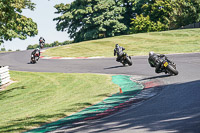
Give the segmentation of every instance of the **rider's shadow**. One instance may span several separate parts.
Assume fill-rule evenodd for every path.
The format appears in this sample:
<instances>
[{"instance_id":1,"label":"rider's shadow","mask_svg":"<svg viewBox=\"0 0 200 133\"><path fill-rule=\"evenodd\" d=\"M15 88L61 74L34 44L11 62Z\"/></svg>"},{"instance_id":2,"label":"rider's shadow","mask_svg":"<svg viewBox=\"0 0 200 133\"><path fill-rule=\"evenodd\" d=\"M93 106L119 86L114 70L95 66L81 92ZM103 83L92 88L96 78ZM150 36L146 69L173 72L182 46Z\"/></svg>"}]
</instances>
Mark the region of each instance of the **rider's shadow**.
<instances>
[{"instance_id":1,"label":"rider's shadow","mask_svg":"<svg viewBox=\"0 0 200 133\"><path fill-rule=\"evenodd\" d=\"M28 62L27 64L34 64L29 62Z\"/></svg>"},{"instance_id":2,"label":"rider's shadow","mask_svg":"<svg viewBox=\"0 0 200 133\"><path fill-rule=\"evenodd\" d=\"M119 65L121 66L116 66L104 68L105 69L113 69L117 68L126 67L126 66Z\"/></svg>"}]
</instances>

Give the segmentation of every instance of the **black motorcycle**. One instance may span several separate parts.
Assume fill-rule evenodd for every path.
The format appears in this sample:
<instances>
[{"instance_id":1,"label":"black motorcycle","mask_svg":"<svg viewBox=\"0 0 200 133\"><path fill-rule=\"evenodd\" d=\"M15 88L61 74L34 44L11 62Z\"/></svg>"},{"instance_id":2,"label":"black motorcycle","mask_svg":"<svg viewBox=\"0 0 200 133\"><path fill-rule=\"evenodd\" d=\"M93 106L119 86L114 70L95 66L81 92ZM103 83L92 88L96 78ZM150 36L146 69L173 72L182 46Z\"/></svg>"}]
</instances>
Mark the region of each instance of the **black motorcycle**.
<instances>
[{"instance_id":1,"label":"black motorcycle","mask_svg":"<svg viewBox=\"0 0 200 133\"><path fill-rule=\"evenodd\" d=\"M178 75L178 71L176 69L176 64L175 63L170 61L167 59L160 59L161 63L162 62L161 66L161 70L167 74L172 75Z\"/></svg>"},{"instance_id":2,"label":"black motorcycle","mask_svg":"<svg viewBox=\"0 0 200 133\"><path fill-rule=\"evenodd\" d=\"M40 40L39 45L40 49L44 48L44 44L43 40Z\"/></svg>"},{"instance_id":3,"label":"black motorcycle","mask_svg":"<svg viewBox=\"0 0 200 133\"><path fill-rule=\"evenodd\" d=\"M32 54L31 56L31 60L30 63L35 64L39 59L39 53L35 53L35 55Z\"/></svg>"},{"instance_id":4,"label":"black motorcycle","mask_svg":"<svg viewBox=\"0 0 200 133\"><path fill-rule=\"evenodd\" d=\"M122 63L124 67L127 63L130 67L132 64L131 56L128 56L127 53L123 52L123 54L120 60L120 63Z\"/></svg>"}]
</instances>

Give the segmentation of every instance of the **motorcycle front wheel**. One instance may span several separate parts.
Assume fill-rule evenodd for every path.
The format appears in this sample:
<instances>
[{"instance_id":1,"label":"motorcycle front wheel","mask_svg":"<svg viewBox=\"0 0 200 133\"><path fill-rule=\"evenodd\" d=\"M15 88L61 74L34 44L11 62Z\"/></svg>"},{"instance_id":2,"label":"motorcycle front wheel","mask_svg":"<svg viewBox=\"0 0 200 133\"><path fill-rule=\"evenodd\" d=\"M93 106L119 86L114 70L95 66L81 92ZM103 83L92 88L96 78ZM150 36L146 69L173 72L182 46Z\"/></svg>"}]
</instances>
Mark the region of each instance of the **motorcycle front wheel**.
<instances>
[{"instance_id":1,"label":"motorcycle front wheel","mask_svg":"<svg viewBox=\"0 0 200 133\"><path fill-rule=\"evenodd\" d=\"M173 66L169 64L166 69L167 69L170 75L178 75L178 71L174 68L176 67L173 67Z\"/></svg>"},{"instance_id":2,"label":"motorcycle front wheel","mask_svg":"<svg viewBox=\"0 0 200 133\"><path fill-rule=\"evenodd\" d=\"M132 64L132 61L130 57L128 56L126 56L126 61L129 66L133 65Z\"/></svg>"}]
</instances>

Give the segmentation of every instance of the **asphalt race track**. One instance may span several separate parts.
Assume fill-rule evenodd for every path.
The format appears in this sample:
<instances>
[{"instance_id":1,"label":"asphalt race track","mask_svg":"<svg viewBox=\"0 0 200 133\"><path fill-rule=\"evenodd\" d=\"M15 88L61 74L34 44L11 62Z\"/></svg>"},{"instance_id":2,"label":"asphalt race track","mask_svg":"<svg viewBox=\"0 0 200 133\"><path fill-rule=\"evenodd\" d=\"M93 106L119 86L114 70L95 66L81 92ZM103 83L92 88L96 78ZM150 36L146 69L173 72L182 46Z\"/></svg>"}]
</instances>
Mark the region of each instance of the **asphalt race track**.
<instances>
[{"instance_id":1,"label":"asphalt race track","mask_svg":"<svg viewBox=\"0 0 200 133\"><path fill-rule=\"evenodd\" d=\"M169 58L177 64L177 69L179 72L179 76L168 76L163 73L157 75L154 71L155 69L150 67L147 61L147 56L132 57L133 66L128 67L124 67L119 63L115 61L115 58L92 59L58 60L54 59L48 60L41 58L37 64L29 64L31 51L18 51L20 52L0 53L0 66L10 66L10 70L42 72L84 73L92 73L115 74L123 74L140 76L149 79L156 79L164 82L163 89L160 94L152 98L137 106L131 107L126 110L105 118L88 122L77 127L66 129L59 129L54 132L92 132L90 133L99 132L119 132L123 133L128 132L140 133L153 132L159 132L163 133L168 132L193 133L200 133L200 53L168 55Z\"/></svg>"}]
</instances>

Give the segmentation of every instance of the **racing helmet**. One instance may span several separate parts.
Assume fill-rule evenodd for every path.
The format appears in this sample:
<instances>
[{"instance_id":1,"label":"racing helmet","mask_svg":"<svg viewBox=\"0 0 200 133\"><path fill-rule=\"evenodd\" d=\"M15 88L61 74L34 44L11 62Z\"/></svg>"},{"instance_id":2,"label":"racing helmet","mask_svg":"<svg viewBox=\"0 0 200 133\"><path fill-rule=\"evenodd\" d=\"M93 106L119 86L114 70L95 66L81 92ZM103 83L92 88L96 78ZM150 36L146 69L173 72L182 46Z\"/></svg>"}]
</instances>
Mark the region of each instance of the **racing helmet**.
<instances>
[{"instance_id":1,"label":"racing helmet","mask_svg":"<svg viewBox=\"0 0 200 133\"><path fill-rule=\"evenodd\" d=\"M120 46L117 44L114 46L117 48Z\"/></svg>"},{"instance_id":2,"label":"racing helmet","mask_svg":"<svg viewBox=\"0 0 200 133\"><path fill-rule=\"evenodd\" d=\"M152 51L150 51L149 54L149 56L153 56L155 53Z\"/></svg>"}]
</instances>

